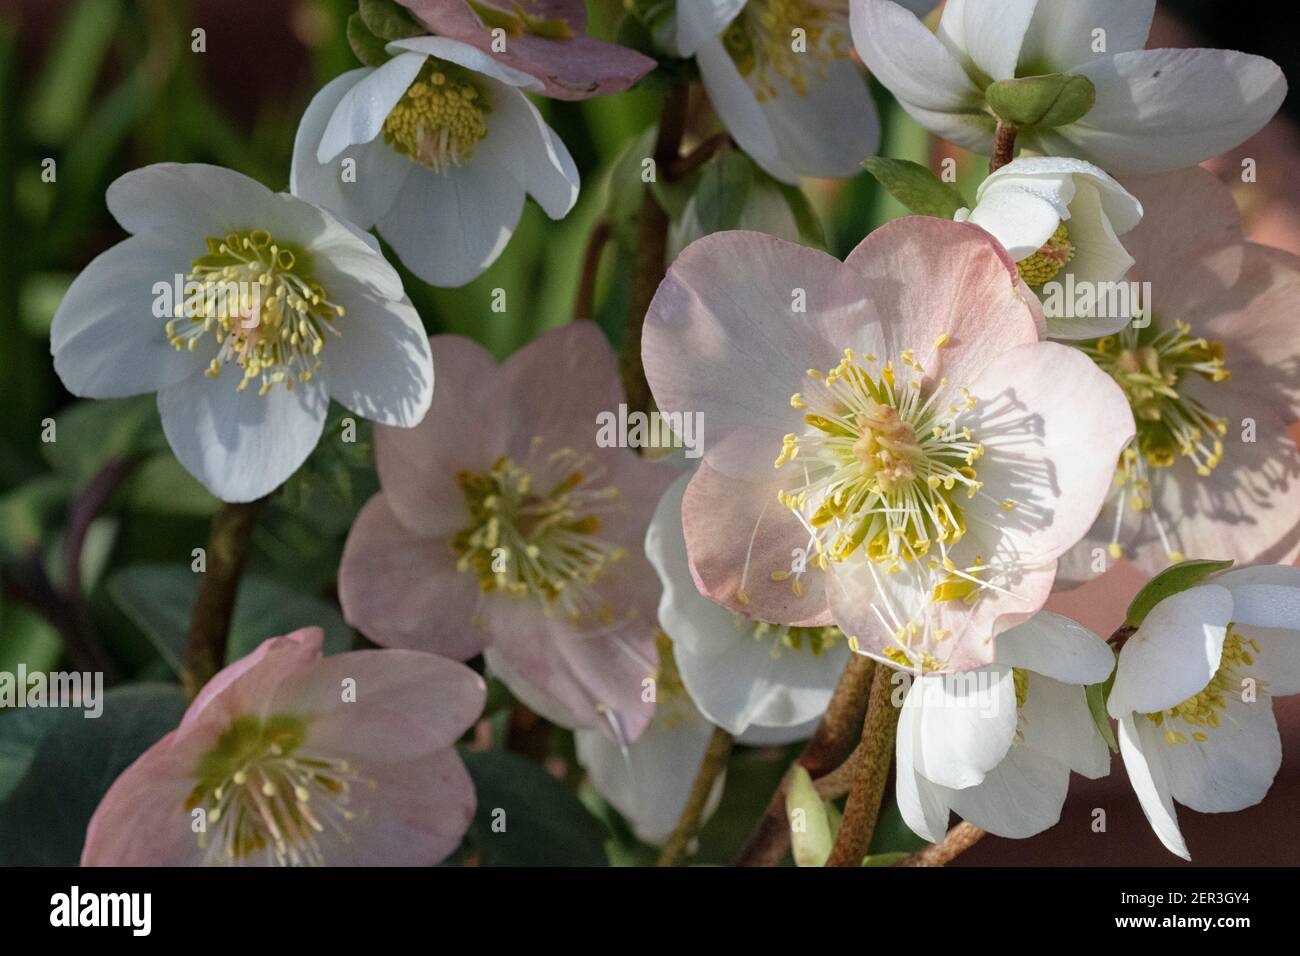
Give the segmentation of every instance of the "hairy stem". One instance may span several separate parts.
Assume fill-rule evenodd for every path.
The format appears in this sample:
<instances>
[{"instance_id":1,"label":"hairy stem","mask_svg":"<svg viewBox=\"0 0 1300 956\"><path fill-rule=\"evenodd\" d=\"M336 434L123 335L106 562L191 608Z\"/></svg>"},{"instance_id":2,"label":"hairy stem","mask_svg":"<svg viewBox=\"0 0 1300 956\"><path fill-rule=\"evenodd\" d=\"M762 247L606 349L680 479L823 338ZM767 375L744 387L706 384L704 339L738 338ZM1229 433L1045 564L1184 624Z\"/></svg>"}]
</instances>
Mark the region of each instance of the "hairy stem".
<instances>
[{"instance_id":1,"label":"hairy stem","mask_svg":"<svg viewBox=\"0 0 1300 956\"><path fill-rule=\"evenodd\" d=\"M967 822L962 822L950 829L943 841L929 846L899 861L895 866L918 867L935 867L944 866L972 846L986 835L986 831Z\"/></svg>"},{"instance_id":2,"label":"hairy stem","mask_svg":"<svg viewBox=\"0 0 1300 956\"><path fill-rule=\"evenodd\" d=\"M192 700L201 688L224 666L229 632L240 580L249 556L251 538L255 524L268 499L263 498L248 503L223 503L212 519L206 553L206 569L202 576L192 612L184 658L183 687Z\"/></svg>"},{"instance_id":3,"label":"hairy stem","mask_svg":"<svg viewBox=\"0 0 1300 956\"><path fill-rule=\"evenodd\" d=\"M1012 161L1018 129L1014 124L999 120L995 130L993 152L990 161L989 172L993 172Z\"/></svg>"},{"instance_id":4,"label":"hairy stem","mask_svg":"<svg viewBox=\"0 0 1300 956\"><path fill-rule=\"evenodd\" d=\"M892 685L889 668L877 667L873 676L860 747L861 756L856 765L840 831L826 865L858 867L867 853L877 820L894 748L894 739L899 713L891 701Z\"/></svg>"},{"instance_id":5,"label":"hairy stem","mask_svg":"<svg viewBox=\"0 0 1300 956\"><path fill-rule=\"evenodd\" d=\"M721 728L715 728L710 738L707 748L686 803L675 827L662 849L657 865L662 868L683 865L691 842L695 837L700 827L705 808L716 781L726 766L733 744L732 736Z\"/></svg>"},{"instance_id":6,"label":"hairy stem","mask_svg":"<svg viewBox=\"0 0 1300 956\"><path fill-rule=\"evenodd\" d=\"M869 657L852 654L820 722L797 762L808 771L821 791L821 778L836 773L850 753L864 720L875 664ZM735 862L739 866L776 866L790 847L790 831L785 812L785 794L790 775L788 771Z\"/></svg>"},{"instance_id":7,"label":"hairy stem","mask_svg":"<svg viewBox=\"0 0 1300 956\"><path fill-rule=\"evenodd\" d=\"M653 190L647 185L643 192L624 333L619 356L621 374L629 410L646 412L651 408L652 399L641 358L642 330L646 313L665 273L670 220L668 214L660 205ZM677 160L686 124L689 101L689 84L681 83L670 89L666 96L660 120L653 156L656 174L669 179Z\"/></svg>"}]
</instances>

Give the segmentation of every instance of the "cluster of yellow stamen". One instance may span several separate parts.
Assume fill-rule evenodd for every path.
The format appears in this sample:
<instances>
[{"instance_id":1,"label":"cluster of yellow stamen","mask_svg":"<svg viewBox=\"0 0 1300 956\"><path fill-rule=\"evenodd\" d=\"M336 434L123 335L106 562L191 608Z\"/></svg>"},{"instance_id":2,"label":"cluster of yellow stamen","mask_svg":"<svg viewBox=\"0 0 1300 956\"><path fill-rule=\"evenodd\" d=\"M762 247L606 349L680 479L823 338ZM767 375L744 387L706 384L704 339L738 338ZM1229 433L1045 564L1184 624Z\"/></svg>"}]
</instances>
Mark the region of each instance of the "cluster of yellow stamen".
<instances>
[{"instance_id":1,"label":"cluster of yellow stamen","mask_svg":"<svg viewBox=\"0 0 1300 956\"><path fill-rule=\"evenodd\" d=\"M491 107L471 72L458 66L430 58L384 121L382 130L384 141L406 156L441 173L471 160L476 148L487 135L487 117Z\"/></svg>"},{"instance_id":2,"label":"cluster of yellow stamen","mask_svg":"<svg viewBox=\"0 0 1300 956\"><path fill-rule=\"evenodd\" d=\"M1146 714L1147 718L1163 730L1163 739L1168 745L1188 744L1190 739L1202 744L1209 739L1208 732L1220 726L1229 698L1242 694L1242 668L1254 666L1254 655L1261 653L1256 641L1242 637L1229 625L1219 666L1206 687L1195 695L1165 711ZM1181 731L1175 721L1182 721L1186 728Z\"/></svg>"},{"instance_id":3,"label":"cluster of yellow stamen","mask_svg":"<svg viewBox=\"0 0 1300 956\"><path fill-rule=\"evenodd\" d=\"M306 750L307 722L297 716L275 715L264 718L248 715L239 717L200 760L195 772L199 781L183 805L187 815L202 807L206 819L197 839L210 864L242 865L261 855L277 865L321 865L326 863L320 841L325 835L347 842L347 825L358 816L350 806L354 786L376 787L373 781L362 779L346 761L314 755Z\"/></svg>"},{"instance_id":4,"label":"cluster of yellow stamen","mask_svg":"<svg viewBox=\"0 0 1300 956\"><path fill-rule=\"evenodd\" d=\"M1152 484L1156 471L1174 466L1179 459L1188 460L1200 477L1208 477L1223 459L1227 420L1211 413L1199 400L1186 393L1188 383L1198 378L1213 383L1227 382L1232 375L1225 365L1223 344L1192 335L1190 327L1181 321L1165 332L1154 319L1145 329L1129 327L1116 334L1080 346L1121 387L1129 401L1137 428L1135 443L1121 454L1114 479L1118 492L1116 520L1109 551L1116 560L1124 553L1118 542L1126 513L1151 513L1170 560L1182 560L1182 555L1171 543L1159 517L1152 509Z\"/></svg>"},{"instance_id":5,"label":"cluster of yellow stamen","mask_svg":"<svg viewBox=\"0 0 1300 956\"><path fill-rule=\"evenodd\" d=\"M588 462L570 448L547 455L540 471L550 486L535 487L533 474L510 459L500 458L487 473L461 472L457 476L470 516L470 523L452 537L451 548L459 556L458 569L475 574L482 592L540 598L546 606L558 605L575 623L609 623L614 611L598 601L593 587L608 571L612 564L626 556L625 549L602 539L599 512L619 506L619 493L614 486L599 486L600 473L589 474L582 469Z\"/></svg>"},{"instance_id":6,"label":"cluster of yellow stamen","mask_svg":"<svg viewBox=\"0 0 1300 956\"><path fill-rule=\"evenodd\" d=\"M722 41L738 70L748 81L760 101L780 95L783 83L800 96L807 95L809 75L821 76L825 64L848 57L850 45L845 12L810 0L750 0L723 33Z\"/></svg>"},{"instance_id":7,"label":"cluster of yellow stamen","mask_svg":"<svg viewBox=\"0 0 1300 956\"><path fill-rule=\"evenodd\" d=\"M275 241L265 229L206 238L207 253L194 261L186 282L186 297L165 325L168 339L175 349L196 352L207 333L213 333L220 348L205 372L210 377L219 377L227 363L236 363L244 373L236 389L243 391L255 379L263 396L278 383L291 390L297 381L309 382L322 365L319 356L329 334L340 335L334 323L346 313L312 277L310 260L306 253Z\"/></svg>"},{"instance_id":8,"label":"cluster of yellow stamen","mask_svg":"<svg viewBox=\"0 0 1300 956\"><path fill-rule=\"evenodd\" d=\"M816 550L809 562L822 569L860 552L894 572L906 561L921 559L937 544L947 571L947 549L961 540L967 527L960 499L974 497L983 488L974 468L985 449L957 419L977 404L969 390L950 388L946 380L927 396L922 383L925 373L910 350L901 354L901 367L847 349L841 362L827 372L808 370L809 388L791 397L791 406L804 412L805 432L786 434L776 468L790 466L803 473L805 481L793 491L780 491L779 501L801 517L815 540ZM944 406L941 396L960 394L960 399Z\"/></svg>"},{"instance_id":9,"label":"cluster of yellow stamen","mask_svg":"<svg viewBox=\"0 0 1300 956\"><path fill-rule=\"evenodd\" d=\"M1036 288L1053 279L1059 272L1073 257L1075 252L1074 245L1070 242L1066 223L1062 221L1052 235L1042 247L1033 254L1017 262L1016 267L1022 279L1030 286Z\"/></svg>"}]
</instances>

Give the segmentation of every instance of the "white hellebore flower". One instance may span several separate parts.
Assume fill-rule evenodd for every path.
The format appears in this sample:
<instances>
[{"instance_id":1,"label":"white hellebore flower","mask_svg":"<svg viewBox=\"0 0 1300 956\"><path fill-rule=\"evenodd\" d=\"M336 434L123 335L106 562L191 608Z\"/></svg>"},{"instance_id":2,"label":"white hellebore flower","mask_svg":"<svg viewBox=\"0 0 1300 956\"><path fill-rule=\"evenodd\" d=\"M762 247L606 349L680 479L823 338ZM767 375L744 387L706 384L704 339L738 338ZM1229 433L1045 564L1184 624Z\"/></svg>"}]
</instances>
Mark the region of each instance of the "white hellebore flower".
<instances>
[{"instance_id":1,"label":"white hellebore flower","mask_svg":"<svg viewBox=\"0 0 1300 956\"><path fill-rule=\"evenodd\" d=\"M835 626L799 627L768 624L743 618L702 596L692 578L681 517L683 498L691 473L680 475L661 500L647 532L646 552L662 583L658 623L670 639L682 682L700 711L710 720L751 745L783 744L809 736L826 708L851 653L842 634Z\"/></svg>"},{"instance_id":2,"label":"white hellebore flower","mask_svg":"<svg viewBox=\"0 0 1300 956\"><path fill-rule=\"evenodd\" d=\"M300 466L320 439L331 397L357 414L388 425L411 428L422 419L430 404L434 377L431 353L418 315L405 296L399 276L381 254L377 242L319 207L223 168L198 164L157 164L122 175L107 189L107 208L132 236L95 258L70 286L53 320L50 342L56 371L71 393L92 398L117 398L155 391L165 435L181 464L220 499L245 502L270 493Z\"/></svg>"},{"instance_id":3,"label":"white hellebore flower","mask_svg":"<svg viewBox=\"0 0 1300 956\"><path fill-rule=\"evenodd\" d=\"M360 68L337 77L316 94L301 121L295 142L290 191L339 213L364 229L375 227L413 274L437 286L461 286L493 264L508 242L521 214L526 193L532 195L551 219L564 218L577 200L580 176L568 151L521 90L541 88L540 80L504 65L472 46L443 37L416 37L387 45L394 57L377 69Z\"/></svg>"},{"instance_id":4,"label":"white hellebore flower","mask_svg":"<svg viewBox=\"0 0 1300 956\"><path fill-rule=\"evenodd\" d=\"M848 24L848 0L677 0L673 43L681 57L694 57L712 107L737 143L771 176L791 184L801 176L836 177L858 174L863 160L875 153L879 143L879 121L865 78L853 59ZM922 12L933 8L937 0L911 0L909 6Z\"/></svg>"},{"instance_id":5,"label":"white hellebore flower","mask_svg":"<svg viewBox=\"0 0 1300 956\"><path fill-rule=\"evenodd\" d=\"M1025 838L1046 830L1059 820L1072 770L1096 780L1109 772L1110 754L1089 712L1084 686L1106 680L1114 666L1114 656L1107 644L1087 629L1051 612L1040 612L1028 621L997 636L994 665L964 673L924 676L914 680L903 703L896 735L896 797L904 820L916 834L933 842L943 840L951 811L993 834L1008 838Z\"/></svg>"},{"instance_id":6,"label":"white hellebore flower","mask_svg":"<svg viewBox=\"0 0 1300 956\"><path fill-rule=\"evenodd\" d=\"M1272 697L1300 693L1300 569L1289 566L1258 566L1212 575L1205 584L1174 594L1156 606L1122 648L1108 704L1109 713L1119 721L1119 743L1127 772L1149 822L1166 848L1185 859L1191 858L1178 826L1174 800L1202 813L1239 811L1262 801L1282 763L1280 738L1272 706Z\"/></svg>"},{"instance_id":7,"label":"white hellebore flower","mask_svg":"<svg viewBox=\"0 0 1300 956\"><path fill-rule=\"evenodd\" d=\"M660 665L655 684L655 712L651 723L633 743L616 743L607 735L591 729L576 729L575 740L578 760L587 771L592 785L627 819L637 837L648 844L663 845L673 831L687 801L714 728L694 705L682 684L674 659L672 643L661 634L658 642ZM715 781L702 819L706 820L713 814L721 798L725 779L725 772Z\"/></svg>"},{"instance_id":8,"label":"white hellebore flower","mask_svg":"<svg viewBox=\"0 0 1300 956\"><path fill-rule=\"evenodd\" d=\"M1048 155L1080 156L1116 174L1160 172L1191 166L1232 149L1262 128L1282 104L1287 81L1276 64L1265 58L1234 51L1202 49L1144 49L1156 0L947 0L936 34L893 0L852 0L852 37L863 62L920 124L941 137L988 156L996 122L985 101L985 90L995 81L1059 73L1085 76L1095 88L1094 106L1077 121L1056 128L1024 128L1019 132L1018 145Z\"/></svg>"},{"instance_id":9,"label":"white hellebore flower","mask_svg":"<svg viewBox=\"0 0 1300 956\"><path fill-rule=\"evenodd\" d=\"M1117 237L1135 228L1142 216L1142 205L1120 184L1096 166L1082 160L1052 157L1021 157L990 174L978 188L974 210L959 209L956 220L973 222L992 234L1010 253L1022 278L1044 302L1048 337L1063 339L1090 339L1117 332L1130 322L1136 302L1129 301L1129 310L1109 308L1115 297L1107 291L1127 274L1134 261Z\"/></svg>"}]
</instances>

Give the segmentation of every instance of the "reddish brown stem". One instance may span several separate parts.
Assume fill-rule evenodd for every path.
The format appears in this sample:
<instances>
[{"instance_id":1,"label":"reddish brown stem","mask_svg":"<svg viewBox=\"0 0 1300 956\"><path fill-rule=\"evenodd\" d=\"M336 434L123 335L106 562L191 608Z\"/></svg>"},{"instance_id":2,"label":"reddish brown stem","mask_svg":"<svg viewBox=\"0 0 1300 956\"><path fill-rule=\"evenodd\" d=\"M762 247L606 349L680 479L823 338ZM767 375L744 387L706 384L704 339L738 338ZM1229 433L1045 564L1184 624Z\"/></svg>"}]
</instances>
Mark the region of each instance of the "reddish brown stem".
<instances>
[{"instance_id":1,"label":"reddish brown stem","mask_svg":"<svg viewBox=\"0 0 1300 956\"><path fill-rule=\"evenodd\" d=\"M945 865L967 850L986 835L985 831L965 821L951 828L941 843L933 844L899 861L895 866L916 867L937 867Z\"/></svg>"}]
</instances>

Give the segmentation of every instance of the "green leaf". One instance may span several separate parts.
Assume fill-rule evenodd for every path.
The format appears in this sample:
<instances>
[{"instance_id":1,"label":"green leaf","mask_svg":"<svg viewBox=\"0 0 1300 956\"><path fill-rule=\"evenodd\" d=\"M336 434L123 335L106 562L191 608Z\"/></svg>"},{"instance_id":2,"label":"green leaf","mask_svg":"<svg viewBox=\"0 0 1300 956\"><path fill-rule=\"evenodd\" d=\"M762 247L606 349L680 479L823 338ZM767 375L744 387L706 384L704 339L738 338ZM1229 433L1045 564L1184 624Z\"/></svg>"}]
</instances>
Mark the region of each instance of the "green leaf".
<instances>
[{"instance_id":1,"label":"green leaf","mask_svg":"<svg viewBox=\"0 0 1300 956\"><path fill-rule=\"evenodd\" d=\"M218 502L177 460L170 451L155 453L142 462L134 471L126 488L126 505L130 510L152 514L163 514L208 517L216 510Z\"/></svg>"},{"instance_id":2,"label":"green leaf","mask_svg":"<svg viewBox=\"0 0 1300 956\"><path fill-rule=\"evenodd\" d=\"M1191 559L1174 565L1160 572L1141 589L1130 604L1125 619L1125 627L1136 628L1140 626L1148 614L1155 606L1168 597L1199 584L1210 574L1230 568L1234 562L1230 560Z\"/></svg>"},{"instance_id":3,"label":"green leaf","mask_svg":"<svg viewBox=\"0 0 1300 956\"><path fill-rule=\"evenodd\" d=\"M45 543L66 517L67 504L73 492L74 483L60 475L44 475L26 482L0 498L0 556L20 557Z\"/></svg>"},{"instance_id":4,"label":"green leaf","mask_svg":"<svg viewBox=\"0 0 1300 956\"><path fill-rule=\"evenodd\" d=\"M351 649L356 637L336 608L321 599L295 591L289 586L269 578L246 574L241 581L233 615L225 663L229 664L253 651L267 638L283 635L302 627L319 625L324 631L324 653L331 654ZM180 675L191 607L197 592L198 574L184 566L143 564L131 566L111 576L107 584L108 593L132 622L139 627L174 673Z\"/></svg>"},{"instance_id":5,"label":"green leaf","mask_svg":"<svg viewBox=\"0 0 1300 956\"><path fill-rule=\"evenodd\" d=\"M904 820L892 793L889 793L883 803L868 851L873 857L896 852L908 853L915 852L929 845L929 841L922 838L913 833Z\"/></svg>"},{"instance_id":6,"label":"green leaf","mask_svg":"<svg viewBox=\"0 0 1300 956\"><path fill-rule=\"evenodd\" d=\"M863 165L880 183L883 187L912 213L950 220L958 210L966 206L964 199L958 190L952 185L944 182L931 170L919 163L906 160L883 157L872 157L864 161Z\"/></svg>"},{"instance_id":7,"label":"green leaf","mask_svg":"<svg viewBox=\"0 0 1300 956\"><path fill-rule=\"evenodd\" d=\"M186 708L185 696L177 686L139 684L110 690L104 697L102 716L90 720L82 710L58 710L55 722L42 736L22 778L0 805L0 866L77 866L88 823L112 783L138 756L177 726Z\"/></svg>"},{"instance_id":8,"label":"green leaf","mask_svg":"<svg viewBox=\"0 0 1300 956\"><path fill-rule=\"evenodd\" d=\"M1067 125L1080 119L1092 109L1095 101L1095 86L1084 76L1054 73L1044 75L1004 80L992 83L985 91L986 102L999 118L1018 127L1052 128Z\"/></svg>"},{"instance_id":9,"label":"green leaf","mask_svg":"<svg viewBox=\"0 0 1300 956\"><path fill-rule=\"evenodd\" d=\"M63 143L77 133L85 119L88 104L105 57L114 39L123 6L120 0L82 0L68 14L53 35L53 50L42 71L30 108L28 125L31 137L44 142Z\"/></svg>"},{"instance_id":10,"label":"green leaf","mask_svg":"<svg viewBox=\"0 0 1300 956\"><path fill-rule=\"evenodd\" d=\"M607 862L604 845L609 833L574 794L537 764L517 755L501 750L462 753L475 785L478 810L466 837L485 866L606 866Z\"/></svg>"},{"instance_id":11,"label":"green leaf","mask_svg":"<svg viewBox=\"0 0 1300 956\"><path fill-rule=\"evenodd\" d=\"M785 800L787 819L791 828L791 841L793 856L798 867L823 867L831 851L834 839L826 805L818 793L807 770L801 765L795 764ZM801 822L795 814L802 814Z\"/></svg>"},{"instance_id":12,"label":"green leaf","mask_svg":"<svg viewBox=\"0 0 1300 956\"><path fill-rule=\"evenodd\" d=\"M53 708L16 708L0 712L0 806L18 785L26 773L41 741L63 714L61 710Z\"/></svg>"},{"instance_id":13,"label":"green leaf","mask_svg":"<svg viewBox=\"0 0 1300 956\"><path fill-rule=\"evenodd\" d=\"M367 27L360 13L352 13L347 22L346 32L348 41L356 57L364 66L373 68L381 66L391 58L385 50L385 40L374 35Z\"/></svg>"},{"instance_id":14,"label":"green leaf","mask_svg":"<svg viewBox=\"0 0 1300 956\"><path fill-rule=\"evenodd\" d=\"M358 12L366 28L374 37L387 41L400 40L428 33L428 30L414 20L405 9L393 0L360 0Z\"/></svg>"},{"instance_id":15,"label":"green leaf","mask_svg":"<svg viewBox=\"0 0 1300 956\"><path fill-rule=\"evenodd\" d=\"M41 444L48 463L58 472L82 483L90 479L102 464L111 458L122 458L145 452L165 450L167 447L153 395L144 395L131 398L114 400L87 400L76 402L55 418L54 441Z\"/></svg>"}]
</instances>

